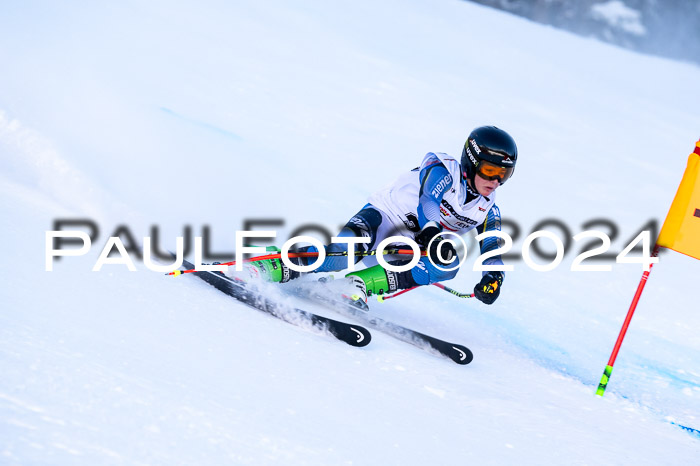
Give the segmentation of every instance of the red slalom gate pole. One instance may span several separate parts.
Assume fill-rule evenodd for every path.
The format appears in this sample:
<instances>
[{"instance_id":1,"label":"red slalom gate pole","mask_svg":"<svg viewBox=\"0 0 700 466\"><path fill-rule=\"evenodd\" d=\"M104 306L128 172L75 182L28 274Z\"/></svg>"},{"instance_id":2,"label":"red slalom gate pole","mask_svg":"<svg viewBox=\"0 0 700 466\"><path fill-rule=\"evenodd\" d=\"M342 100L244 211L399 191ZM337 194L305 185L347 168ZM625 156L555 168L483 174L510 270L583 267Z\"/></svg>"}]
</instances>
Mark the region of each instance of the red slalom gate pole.
<instances>
[{"instance_id":1,"label":"red slalom gate pole","mask_svg":"<svg viewBox=\"0 0 700 466\"><path fill-rule=\"evenodd\" d=\"M649 270L644 272L640 281L633 299L609 360L604 370L604 372L596 392L596 395L603 397L612 372L614 364L627 331L637 306L639 300L648 279L653 263L649 263ZM659 246L655 245L651 257L658 257Z\"/></svg>"}]
</instances>

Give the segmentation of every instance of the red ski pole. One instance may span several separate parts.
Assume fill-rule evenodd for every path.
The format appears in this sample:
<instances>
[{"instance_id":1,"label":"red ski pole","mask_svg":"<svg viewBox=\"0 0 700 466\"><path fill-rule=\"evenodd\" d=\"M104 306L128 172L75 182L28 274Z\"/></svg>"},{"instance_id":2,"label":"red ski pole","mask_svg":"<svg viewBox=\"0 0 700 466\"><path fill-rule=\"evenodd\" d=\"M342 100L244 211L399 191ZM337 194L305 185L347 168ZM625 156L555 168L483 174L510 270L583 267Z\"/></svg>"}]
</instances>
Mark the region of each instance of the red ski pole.
<instances>
[{"instance_id":1,"label":"red ski pole","mask_svg":"<svg viewBox=\"0 0 700 466\"><path fill-rule=\"evenodd\" d=\"M431 284L460 298L470 298L474 297L474 293L462 293L458 291L448 287L440 283L436 282ZM377 297L378 301L382 302L388 299L394 298L407 292L415 289L420 286L416 286L406 289L405 289L390 295L378 295Z\"/></svg>"},{"instance_id":2,"label":"red ski pole","mask_svg":"<svg viewBox=\"0 0 700 466\"><path fill-rule=\"evenodd\" d=\"M281 259L281 253L275 251L275 253L244 259L243 262L253 262L271 259ZM392 248L383 250L383 255L413 255L413 250L409 249ZM308 252L298 253L288 252L288 258L311 257L318 257L319 253L317 252ZM375 250L371 250L369 251L355 251L354 256L363 257L377 255L379 251ZM178 275L196 272L196 269L187 270L181 271L180 270L167 273L164 275ZM326 257L343 256L348 256L348 252L326 252ZM237 261L232 261L228 262L222 263L216 265L229 266L236 265ZM422 250L421 255L425 256L426 252Z\"/></svg>"},{"instance_id":3,"label":"red ski pole","mask_svg":"<svg viewBox=\"0 0 700 466\"><path fill-rule=\"evenodd\" d=\"M474 297L474 293L462 293L458 291L448 287L440 283L433 283L433 285L456 296L460 298L472 298Z\"/></svg>"},{"instance_id":4,"label":"red ski pole","mask_svg":"<svg viewBox=\"0 0 700 466\"><path fill-rule=\"evenodd\" d=\"M407 292L415 289L419 287L417 286L413 286L415 287L408 288L397 292L390 295L377 295L377 299L380 303L386 300L394 298Z\"/></svg>"}]
</instances>

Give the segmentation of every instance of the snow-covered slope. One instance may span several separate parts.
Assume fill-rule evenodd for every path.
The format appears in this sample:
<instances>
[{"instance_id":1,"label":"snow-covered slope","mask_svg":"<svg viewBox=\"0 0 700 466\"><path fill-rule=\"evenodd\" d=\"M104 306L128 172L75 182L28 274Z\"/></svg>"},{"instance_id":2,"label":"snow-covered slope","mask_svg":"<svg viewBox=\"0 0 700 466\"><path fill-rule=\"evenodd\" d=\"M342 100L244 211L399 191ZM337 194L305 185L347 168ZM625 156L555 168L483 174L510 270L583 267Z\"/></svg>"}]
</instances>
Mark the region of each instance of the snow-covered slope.
<instances>
[{"instance_id":1,"label":"snow-covered slope","mask_svg":"<svg viewBox=\"0 0 700 466\"><path fill-rule=\"evenodd\" d=\"M106 237L122 224L141 237L155 224L169 246L188 224L197 236L209 224L213 251L231 251L246 218L283 218L280 241L299 225L317 222L333 232L364 204L368 193L415 166L427 150L458 154L469 130L481 124L497 124L515 136L522 155L515 175L497 194L502 213L523 229L515 248L541 219L558 218L575 234L591 219L611 219L620 229L611 251L619 252L649 219L663 221L700 128L699 68L633 53L464 2L360 2L344 5L325 2L130 2L113 5L24 2L5 5L0 20L0 179L3 265L0 270L0 464L435 464L454 461L470 464L692 464L700 453L700 439L672 424L700 426L700 315L694 294L700 274L700 262L669 252L654 269L603 400L593 394L642 271L638 265L615 265L612 272L569 272L578 243L554 272L535 272L517 259L495 306L459 299L432 287L372 307L377 315L471 347L475 362L463 368L375 332L372 345L360 350L285 324L239 304L192 277L168 278L140 267L137 273L115 264L90 272ZM89 218L99 223L101 233L89 256L58 260L53 272L44 272L44 236L57 218ZM468 291L479 277L466 266L449 286Z\"/></svg>"}]
</instances>

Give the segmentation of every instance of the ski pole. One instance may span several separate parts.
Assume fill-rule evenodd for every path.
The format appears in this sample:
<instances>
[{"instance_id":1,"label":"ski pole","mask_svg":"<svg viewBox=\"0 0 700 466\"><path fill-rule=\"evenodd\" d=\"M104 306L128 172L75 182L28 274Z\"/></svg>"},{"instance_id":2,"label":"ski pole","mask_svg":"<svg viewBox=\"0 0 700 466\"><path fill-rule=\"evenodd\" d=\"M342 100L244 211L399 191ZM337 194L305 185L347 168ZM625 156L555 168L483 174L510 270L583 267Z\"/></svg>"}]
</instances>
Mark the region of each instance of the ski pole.
<instances>
[{"instance_id":1,"label":"ski pole","mask_svg":"<svg viewBox=\"0 0 700 466\"><path fill-rule=\"evenodd\" d=\"M474 293L462 293L446 286L440 283L433 283L433 285L439 288L452 294L457 297L462 298L472 298L474 297Z\"/></svg>"},{"instance_id":2,"label":"ski pole","mask_svg":"<svg viewBox=\"0 0 700 466\"><path fill-rule=\"evenodd\" d=\"M394 298L407 292L415 289L419 287L419 285L399 291L390 295L377 295L377 299L380 303L386 300Z\"/></svg>"},{"instance_id":3,"label":"ski pole","mask_svg":"<svg viewBox=\"0 0 700 466\"><path fill-rule=\"evenodd\" d=\"M446 286L440 283L432 283L432 285L450 293L455 296L461 298L470 298L474 297L474 293L462 293ZM405 289L387 296L382 295L378 295L377 298L378 301L382 302L388 299L391 299L412 290L413 290L419 287L415 286L407 289Z\"/></svg>"},{"instance_id":4,"label":"ski pole","mask_svg":"<svg viewBox=\"0 0 700 466\"><path fill-rule=\"evenodd\" d=\"M269 254L245 259L242 261L247 263L271 259L280 259L282 255L279 253ZM395 248L391 249L386 249L383 251L383 255L413 255L413 250L409 249L404 249ZM288 253L288 258L318 257L319 253L317 252L305 252L301 253ZM355 251L354 256L357 257L364 257L377 255L379 251L375 250L368 251ZM326 252L326 256L329 257L348 256L348 251L341 251L339 252ZM190 270L178 271L180 270L167 273L164 275L172 275L176 276L186 273L191 273L196 272L196 269L188 269ZM231 266L236 265L237 261L232 261L228 262L217 264L218 265ZM420 255L426 255L426 251L422 251Z\"/></svg>"}]
</instances>

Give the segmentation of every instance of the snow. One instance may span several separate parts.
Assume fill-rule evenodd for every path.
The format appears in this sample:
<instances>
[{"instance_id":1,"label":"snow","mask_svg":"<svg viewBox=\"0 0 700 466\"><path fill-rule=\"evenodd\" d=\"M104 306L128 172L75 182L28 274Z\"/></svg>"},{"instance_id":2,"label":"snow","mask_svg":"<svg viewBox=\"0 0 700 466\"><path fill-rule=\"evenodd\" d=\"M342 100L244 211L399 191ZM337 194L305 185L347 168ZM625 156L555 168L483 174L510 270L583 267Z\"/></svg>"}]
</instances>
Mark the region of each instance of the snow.
<instances>
[{"instance_id":1,"label":"snow","mask_svg":"<svg viewBox=\"0 0 700 466\"><path fill-rule=\"evenodd\" d=\"M638 36L644 36L647 32L641 21L641 12L629 7L623 2L619 0L611 0L607 2L595 4L591 8L591 13L593 18L604 21L614 28L619 28L628 33Z\"/></svg>"},{"instance_id":2,"label":"snow","mask_svg":"<svg viewBox=\"0 0 700 466\"><path fill-rule=\"evenodd\" d=\"M625 51L466 2L359 1L347 5L322 2L167 2L96 4L23 2L6 5L0 20L0 90L0 215L3 220L0 280L0 464L435 464L454 461L477 464L694 464L700 453L700 438L677 425L700 428L700 315L694 293L700 273L699 261L667 251L653 270L603 399L593 395L642 272L638 265L616 264L611 272L570 272L569 267L582 246L576 243L554 272L537 272L516 260L493 307L454 297L432 286L372 307L377 316L471 347L476 359L465 368L374 331L372 344L360 350L278 321L235 302L198 280L106 264L99 273L90 272L109 234L124 224L139 238L157 224L163 244L172 244L188 224L197 236L210 225L213 251L233 251L234 235L246 219L281 218L280 243L299 225L316 222L333 232L363 205L368 194L417 164L428 150L458 154L469 130L481 124L496 124L514 135L522 155L514 177L497 193L502 214L522 227L514 252L538 221L556 217L576 235L590 219L611 219L620 229L610 252L619 252L649 219L664 220L700 128L698 67ZM89 255L56 260L53 272L45 272L45 233L57 218L89 218L101 229ZM448 285L464 292L472 288L479 275L466 265ZM308 310L333 316L324 308L296 302Z\"/></svg>"}]
</instances>

